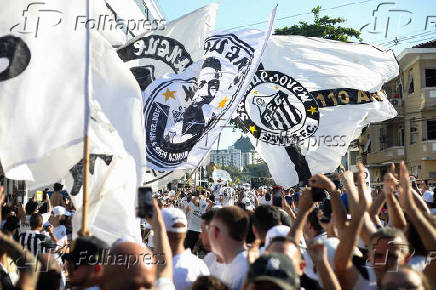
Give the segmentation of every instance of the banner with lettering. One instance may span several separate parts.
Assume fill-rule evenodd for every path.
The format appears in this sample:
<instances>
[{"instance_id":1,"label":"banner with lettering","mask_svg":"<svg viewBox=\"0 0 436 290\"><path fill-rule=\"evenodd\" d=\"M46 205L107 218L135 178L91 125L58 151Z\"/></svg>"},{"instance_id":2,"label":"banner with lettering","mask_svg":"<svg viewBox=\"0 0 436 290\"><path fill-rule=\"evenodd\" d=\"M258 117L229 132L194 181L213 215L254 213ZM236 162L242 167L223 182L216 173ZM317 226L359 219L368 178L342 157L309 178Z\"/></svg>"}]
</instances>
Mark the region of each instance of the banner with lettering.
<instances>
[{"instance_id":1,"label":"banner with lettering","mask_svg":"<svg viewBox=\"0 0 436 290\"><path fill-rule=\"evenodd\" d=\"M153 31L147 32L132 39L123 46L117 50L119 56L126 64L130 69L140 86L143 92L149 84L167 73L180 73L202 57L204 41L215 28L215 20L218 8L218 4L210 4L172 21L166 25Z\"/></svg>"},{"instance_id":2,"label":"banner with lettering","mask_svg":"<svg viewBox=\"0 0 436 290\"><path fill-rule=\"evenodd\" d=\"M241 100L260 62L261 57L271 32L276 9L273 9L266 32L250 30L244 30L232 33L224 32L216 32L204 40L202 58L195 62L184 71L178 74L168 74L150 84L143 94L146 137L147 167L157 170L165 171L178 169L197 168L209 151L225 125L226 126Z\"/></svg>"},{"instance_id":3,"label":"banner with lettering","mask_svg":"<svg viewBox=\"0 0 436 290\"><path fill-rule=\"evenodd\" d=\"M333 172L339 165L342 156L346 154L348 147L352 141L360 136L362 128L373 122L379 122L395 117L397 113L381 90L383 84L398 75L399 67L392 51L385 51L367 44L347 43L317 38L310 38L299 36L272 36L264 53L262 62L237 110L239 123L248 131L253 145L267 163L270 171L276 183L289 188L299 183L305 184L312 174Z\"/></svg>"}]
</instances>

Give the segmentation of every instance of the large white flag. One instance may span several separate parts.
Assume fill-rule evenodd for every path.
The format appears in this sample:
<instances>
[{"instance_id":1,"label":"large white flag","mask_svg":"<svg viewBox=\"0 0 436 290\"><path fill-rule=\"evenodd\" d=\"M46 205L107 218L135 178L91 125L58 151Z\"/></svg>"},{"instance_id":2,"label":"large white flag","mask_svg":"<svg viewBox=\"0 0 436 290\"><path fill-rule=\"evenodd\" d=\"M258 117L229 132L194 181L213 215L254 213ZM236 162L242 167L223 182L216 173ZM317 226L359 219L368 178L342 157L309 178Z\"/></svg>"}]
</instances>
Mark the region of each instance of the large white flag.
<instances>
[{"instance_id":1,"label":"large white flag","mask_svg":"<svg viewBox=\"0 0 436 290\"><path fill-rule=\"evenodd\" d=\"M118 49L119 56L128 66L138 82L143 91L150 83L168 73L180 73L202 57L204 41L215 28L215 21L218 8L218 4L210 4L172 21L163 27L159 26L153 31L146 32L132 39L122 47ZM175 171L171 173L158 173L155 171L151 172L152 169L143 169L145 185L153 186L155 189L159 189L172 179L177 179L183 175L185 171Z\"/></svg>"},{"instance_id":2,"label":"large white flag","mask_svg":"<svg viewBox=\"0 0 436 290\"><path fill-rule=\"evenodd\" d=\"M288 187L304 182L313 174L333 172L340 164L341 156L345 155L349 144L361 134L362 128L372 122L380 122L394 117L398 114L380 90L383 84L398 75L398 65L392 51L380 49L367 44L346 43L316 38L308 38L300 36L272 36L262 59L262 65L256 73L237 111L242 125L250 132L250 138L256 149L267 163L270 171L276 183Z\"/></svg>"},{"instance_id":3,"label":"large white flag","mask_svg":"<svg viewBox=\"0 0 436 290\"><path fill-rule=\"evenodd\" d=\"M90 167L89 174L90 178L88 220L90 230L93 234L110 243L122 236L128 236L139 239L140 235L139 220L135 218L136 198L136 190L140 183L145 160L145 142L142 109L141 93L136 81L132 75L108 42L103 39L100 34L92 33L93 47L91 55L92 96L90 109ZM83 165L81 161L71 167L66 177L66 186L78 211L73 218L73 227L79 230L81 222L83 194L82 173Z\"/></svg>"},{"instance_id":4,"label":"large white flag","mask_svg":"<svg viewBox=\"0 0 436 290\"><path fill-rule=\"evenodd\" d=\"M34 180L39 186L58 180L77 162L74 157L76 152L71 148L82 142L83 136L85 75L86 39L84 31L74 31L75 18L86 10L85 1L57 1L31 2L23 0L7 0L2 2L0 13L0 91L0 159L6 175L9 179Z\"/></svg>"},{"instance_id":5,"label":"large white flag","mask_svg":"<svg viewBox=\"0 0 436 290\"><path fill-rule=\"evenodd\" d=\"M183 71L193 63L202 57L204 41L214 29L218 5L216 4L211 4L194 11L182 17L172 21L164 27L159 27L156 30L147 32L132 39L122 47L118 49L118 55L123 60L133 73L143 91L152 82L167 73L179 73Z\"/></svg>"},{"instance_id":6,"label":"large white flag","mask_svg":"<svg viewBox=\"0 0 436 290\"><path fill-rule=\"evenodd\" d=\"M226 126L242 98L259 64L266 43L270 35L276 7L271 14L269 24L266 32L247 30L231 33L222 33L216 32L204 41L202 59L195 62L184 71L178 74L168 74L150 84L143 94L146 136L147 164L150 168L164 171L178 169L195 168L200 164L211 148L224 126Z\"/></svg>"},{"instance_id":7,"label":"large white flag","mask_svg":"<svg viewBox=\"0 0 436 290\"><path fill-rule=\"evenodd\" d=\"M86 27L78 25L76 17L86 15L86 1L53 0L44 2L10 1L3 5L0 14L3 20L0 24L0 158L7 177L12 179L27 180L30 189L55 182L71 173L83 156L85 73L87 58ZM135 79L106 40L107 35L92 29L89 42L91 54L89 56L91 97L90 140L91 153L112 157L117 170L125 173L115 175L104 170L91 177L91 184L102 184L102 188L94 186L90 193L90 213L98 217L101 204L106 205L107 220L91 219L89 228L119 234L137 235L132 225L137 224L135 217L135 196L144 161L145 149L141 91ZM73 198L79 210L81 206L80 181L76 180ZM113 225L123 222L125 226L114 232ZM114 210L115 205L123 210ZM91 1L91 12L95 9Z\"/></svg>"}]
</instances>

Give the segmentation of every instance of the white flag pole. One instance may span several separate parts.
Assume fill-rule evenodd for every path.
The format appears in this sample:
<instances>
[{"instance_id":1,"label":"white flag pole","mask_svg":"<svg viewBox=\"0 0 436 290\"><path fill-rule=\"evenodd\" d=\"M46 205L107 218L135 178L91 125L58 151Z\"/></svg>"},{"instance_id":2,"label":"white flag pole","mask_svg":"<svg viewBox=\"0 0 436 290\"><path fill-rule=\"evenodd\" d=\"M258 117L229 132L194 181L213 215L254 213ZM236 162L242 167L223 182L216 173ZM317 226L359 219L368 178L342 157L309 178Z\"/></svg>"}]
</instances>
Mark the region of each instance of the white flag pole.
<instances>
[{"instance_id":1,"label":"white flag pole","mask_svg":"<svg viewBox=\"0 0 436 290\"><path fill-rule=\"evenodd\" d=\"M85 57L85 80L84 103L84 137L83 160L83 196L82 219L82 226L78 233L79 236L89 236L90 232L88 226L88 210L89 202L88 195L89 175L89 152L90 152L89 135L90 104L91 91L90 88L90 35L89 24L86 28L86 50ZM86 0L86 11L87 19L89 19L90 11L90 5L89 0Z\"/></svg>"}]
</instances>

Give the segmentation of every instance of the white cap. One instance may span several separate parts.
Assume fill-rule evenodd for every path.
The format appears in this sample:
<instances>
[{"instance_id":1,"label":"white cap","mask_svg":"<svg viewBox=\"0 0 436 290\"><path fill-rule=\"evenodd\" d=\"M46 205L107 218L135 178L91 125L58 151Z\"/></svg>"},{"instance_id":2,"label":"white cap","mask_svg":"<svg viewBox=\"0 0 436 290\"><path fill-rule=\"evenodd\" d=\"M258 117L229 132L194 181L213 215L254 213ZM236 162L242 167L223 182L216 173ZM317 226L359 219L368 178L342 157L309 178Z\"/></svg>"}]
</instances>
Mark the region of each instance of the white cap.
<instances>
[{"instance_id":1,"label":"white cap","mask_svg":"<svg viewBox=\"0 0 436 290\"><path fill-rule=\"evenodd\" d=\"M266 235L265 244L265 248L267 248L271 242L273 238L278 237L286 237L288 234L290 230L290 227L285 225L277 225L269 229Z\"/></svg>"},{"instance_id":2,"label":"white cap","mask_svg":"<svg viewBox=\"0 0 436 290\"><path fill-rule=\"evenodd\" d=\"M166 231L171 232L181 233L185 233L187 230L187 221L186 216L183 212L183 211L178 208L163 208L161 211L166 228ZM183 224L183 227L174 227L174 225L179 223Z\"/></svg>"},{"instance_id":3,"label":"white cap","mask_svg":"<svg viewBox=\"0 0 436 290\"><path fill-rule=\"evenodd\" d=\"M174 190L170 190L169 192L169 196L175 196L175 191Z\"/></svg>"},{"instance_id":4,"label":"white cap","mask_svg":"<svg viewBox=\"0 0 436 290\"><path fill-rule=\"evenodd\" d=\"M57 206L52 209L52 212L54 216L58 216L62 215L71 216L71 213L67 211L66 210L64 207L60 206Z\"/></svg>"}]
</instances>

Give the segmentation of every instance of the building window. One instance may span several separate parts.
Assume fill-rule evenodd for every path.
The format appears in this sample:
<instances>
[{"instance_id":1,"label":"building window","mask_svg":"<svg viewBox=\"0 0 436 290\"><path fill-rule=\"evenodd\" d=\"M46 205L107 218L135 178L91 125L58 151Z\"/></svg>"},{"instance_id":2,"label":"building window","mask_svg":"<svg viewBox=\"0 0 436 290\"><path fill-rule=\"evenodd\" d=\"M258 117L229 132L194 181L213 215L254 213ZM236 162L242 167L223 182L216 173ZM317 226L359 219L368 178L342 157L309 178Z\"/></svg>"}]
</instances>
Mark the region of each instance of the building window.
<instances>
[{"instance_id":1,"label":"building window","mask_svg":"<svg viewBox=\"0 0 436 290\"><path fill-rule=\"evenodd\" d=\"M385 149L386 147L386 143L385 128L381 127L383 128L380 128L380 135L379 133L380 139L380 149L381 151Z\"/></svg>"},{"instance_id":2,"label":"building window","mask_svg":"<svg viewBox=\"0 0 436 290\"><path fill-rule=\"evenodd\" d=\"M402 99L403 98L402 93L403 95L403 88L400 80L398 80L396 84L396 93L394 94L394 98L398 98Z\"/></svg>"},{"instance_id":3,"label":"building window","mask_svg":"<svg viewBox=\"0 0 436 290\"><path fill-rule=\"evenodd\" d=\"M417 137L418 131L414 121L412 120L411 119L410 130L410 144L415 144L417 140Z\"/></svg>"},{"instance_id":4,"label":"building window","mask_svg":"<svg viewBox=\"0 0 436 290\"><path fill-rule=\"evenodd\" d=\"M401 128L399 130L399 138L398 142L399 141L398 145L400 146L404 146L404 130L405 129Z\"/></svg>"},{"instance_id":5,"label":"building window","mask_svg":"<svg viewBox=\"0 0 436 290\"><path fill-rule=\"evenodd\" d=\"M426 69L425 71L425 75L426 87L436 87L436 69Z\"/></svg>"},{"instance_id":6,"label":"building window","mask_svg":"<svg viewBox=\"0 0 436 290\"><path fill-rule=\"evenodd\" d=\"M412 94L414 92L414 88L413 73L413 69L410 69L408 75L408 87L407 85L408 90L408 94Z\"/></svg>"},{"instance_id":7,"label":"building window","mask_svg":"<svg viewBox=\"0 0 436 290\"><path fill-rule=\"evenodd\" d=\"M436 120L427 120L427 140L436 140Z\"/></svg>"}]
</instances>

